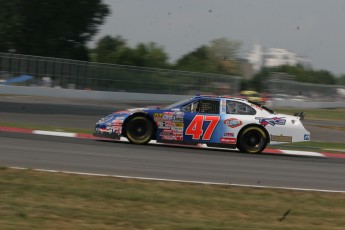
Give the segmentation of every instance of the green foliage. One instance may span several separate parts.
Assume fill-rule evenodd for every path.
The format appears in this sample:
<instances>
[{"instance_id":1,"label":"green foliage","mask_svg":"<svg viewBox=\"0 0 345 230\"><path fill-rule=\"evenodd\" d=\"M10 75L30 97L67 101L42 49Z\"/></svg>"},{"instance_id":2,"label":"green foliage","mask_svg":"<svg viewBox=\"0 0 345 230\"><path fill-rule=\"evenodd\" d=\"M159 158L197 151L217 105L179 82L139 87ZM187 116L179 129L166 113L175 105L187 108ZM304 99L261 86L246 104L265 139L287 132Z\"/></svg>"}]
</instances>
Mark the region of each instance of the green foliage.
<instances>
[{"instance_id":1,"label":"green foliage","mask_svg":"<svg viewBox=\"0 0 345 230\"><path fill-rule=\"evenodd\" d=\"M248 88L243 88L246 89L251 89L256 91L261 92L265 91L267 87L267 83L269 76L271 72L271 70L267 68L262 68L260 72L258 72L248 84Z\"/></svg>"},{"instance_id":2,"label":"green foliage","mask_svg":"<svg viewBox=\"0 0 345 230\"><path fill-rule=\"evenodd\" d=\"M107 5L103 4L101 0L77 0L73 1L65 0L47 0L43 1L37 0L10 0L0 0L0 52L14 51L18 53L33 55L65 58L69 59L88 60L88 50L85 45L97 31L97 27L103 23L105 18L110 12Z\"/></svg>"},{"instance_id":3,"label":"green foliage","mask_svg":"<svg viewBox=\"0 0 345 230\"><path fill-rule=\"evenodd\" d=\"M224 74L234 75L238 75L239 73L238 56L238 52L241 46L241 43L237 41L233 41L226 38L219 38L211 41L209 47L208 47L210 54L211 59L215 62L215 64L217 67L217 73Z\"/></svg>"},{"instance_id":4,"label":"green foliage","mask_svg":"<svg viewBox=\"0 0 345 230\"><path fill-rule=\"evenodd\" d=\"M117 62L121 60L123 51L126 47L126 41L120 36L118 36L114 38L110 36L105 36L99 40L95 49L93 52L93 57L92 55L93 61L104 63L108 63Z\"/></svg>"},{"instance_id":5,"label":"green foliage","mask_svg":"<svg viewBox=\"0 0 345 230\"><path fill-rule=\"evenodd\" d=\"M146 44L144 43L140 43L134 48L132 48L127 45L127 41L120 36L114 37L109 36L105 36L98 41L92 55L94 61L99 62L116 64L129 65L143 67L165 68L169 66L168 61L167 63L168 57L163 48L152 42Z\"/></svg>"},{"instance_id":6,"label":"green foliage","mask_svg":"<svg viewBox=\"0 0 345 230\"><path fill-rule=\"evenodd\" d=\"M280 72L289 74L293 76L294 76L296 81L303 82L321 84L335 84L336 82L335 76L333 74L326 70L320 70L306 69L303 67L299 65L295 66L290 66L284 65L286 66L282 66L272 69L276 72Z\"/></svg>"},{"instance_id":7,"label":"green foliage","mask_svg":"<svg viewBox=\"0 0 345 230\"><path fill-rule=\"evenodd\" d=\"M168 61L168 57L163 48L152 42L148 43L138 43L135 48L128 46L127 41L120 36L115 37L105 36L98 41L95 49L92 50L92 60L98 62L132 66L131 70L120 68L108 68L106 75L109 78L105 81L99 80L96 84L99 89L103 89L105 88L113 90L129 90L137 92L166 92L169 88L169 84L171 84L171 77L165 75L165 74L147 69L147 71L140 71L135 67L165 68L169 67ZM104 74L99 76L104 76Z\"/></svg>"},{"instance_id":8,"label":"green foliage","mask_svg":"<svg viewBox=\"0 0 345 230\"><path fill-rule=\"evenodd\" d=\"M139 43L133 48L127 45L126 40L119 36L116 37L106 36L97 41L96 48L92 50L92 59L97 62L127 65L132 66L130 71L125 71L120 68L107 71L108 81L98 81L97 85L101 88L110 88L113 90L128 90L129 86L131 91L142 92L169 92L174 93L177 88L179 92L203 91L212 92L212 86L205 84L205 76L196 76L190 77L183 75L175 75L173 71L168 72L162 71L153 71L149 69L145 71L138 71L135 66L139 67L160 68L164 69L171 68L184 71L223 74L228 75L237 72L237 51L239 48L239 43L230 41L223 38L212 41L209 46L202 46L180 58L175 65L168 64L168 57L163 48L152 42L146 43ZM228 58L223 58L224 54Z\"/></svg>"},{"instance_id":9,"label":"green foliage","mask_svg":"<svg viewBox=\"0 0 345 230\"><path fill-rule=\"evenodd\" d=\"M162 47L157 46L157 44L153 42L151 42L146 44L144 43L139 43L134 51L134 65L138 66L149 67L161 68L168 67L168 62L167 64L168 56Z\"/></svg>"},{"instance_id":10,"label":"green foliage","mask_svg":"<svg viewBox=\"0 0 345 230\"><path fill-rule=\"evenodd\" d=\"M199 47L193 51L183 56L182 58L178 59L175 68L179 70L185 70L189 71L211 73L222 74L226 74L231 75L238 74L238 62L237 64L238 56L237 58L238 51L241 45L239 42L229 40L225 38L219 38L211 41L209 45L204 45Z\"/></svg>"},{"instance_id":11,"label":"green foliage","mask_svg":"<svg viewBox=\"0 0 345 230\"><path fill-rule=\"evenodd\" d=\"M233 41L226 38L219 38L211 41L209 47L211 58L217 61L224 60L234 60L238 59L238 52L241 46L241 43L237 41Z\"/></svg>"},{"instance_id":12,"label":"green foliage","mask_svg":"<svg viewBox=\"0 0 345 230\"><path fill-rule=\"evenodd\" d=\"M185 55L179 59L176 63L175 68L179 70L189 71L196 72L201 72L216 73L217 71L215 63L210 57L210 55L209 50L207 46L202 46Z\"/></svg>"},{"instance_id":13,"label":"green foliage","mask_svg":"<svg viewBox=\"0 0 345 230\"><path fill-rule=\"evenodd\" d=\"M345 74L341 76L337 79L337 84L341 85L345 85Z\"/></svg>"},{"instance_id":14,"label":"green foliage","mask_svg":"<svg viewBox=\"0 0 345 230\"><path fill-rule=\"evenodd\" d=\"M127 41L120 36L115 37L105 36L98 41L95 49L92 50L92 59L97 62L128 65L143 67L162 68L167 68L171 67L175 69L194 72L199 72L223 74L231 74L238 73L237 58L238 60L237 54L240 47L240 43L223 38L212 40L208 46L204 45L199 47L193 51L181 57L173 67L168 62L168 56L162 47L153 42L137 44L135 48L132 48L127 45Z\"/></svg>"}]
</instances>

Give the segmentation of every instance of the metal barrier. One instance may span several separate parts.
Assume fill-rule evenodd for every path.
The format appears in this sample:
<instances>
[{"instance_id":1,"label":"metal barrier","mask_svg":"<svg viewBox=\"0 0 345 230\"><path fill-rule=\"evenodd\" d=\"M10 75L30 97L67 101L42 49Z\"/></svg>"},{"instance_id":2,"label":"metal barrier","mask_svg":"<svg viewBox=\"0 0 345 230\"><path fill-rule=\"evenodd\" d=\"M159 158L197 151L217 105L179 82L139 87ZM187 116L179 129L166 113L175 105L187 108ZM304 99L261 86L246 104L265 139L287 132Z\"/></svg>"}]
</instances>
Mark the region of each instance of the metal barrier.
<instances>
[{"instance_id":1,"label":"metal barrier","mask_svg":"<svg viewBox=\"0 0 345 230\"><path fill-rule=\"evenodd\" d=\"M287 79L280 79L276 76L271 77L268 83L269 83L268 91L272 98L280 100L286 99L298 101L305 101L326 102L345 101L345 85L330 85L320 84L304 83L291 80Z\"/></svg>"},{"instance_id":2,"label":"metal barrier","mask_svg":"<svg viewBox=\"0 0 345 230\"><path fill-rule=\"evenodd\" d=\"M170 70L110 64L90 62L44 57L7 53L0 53L0 79L10 78L22 75L29 75L34 76L32 80L27 82L17 83L15 85L25 85L57 87L73 89L84 89L104 91L131 92L161 94L194 95L198 93L205 94L214 94L219 95L223 94L230 95L237 95L240 88L240 78L235 76L212 74Z\"/></svg>"}]
</instances>

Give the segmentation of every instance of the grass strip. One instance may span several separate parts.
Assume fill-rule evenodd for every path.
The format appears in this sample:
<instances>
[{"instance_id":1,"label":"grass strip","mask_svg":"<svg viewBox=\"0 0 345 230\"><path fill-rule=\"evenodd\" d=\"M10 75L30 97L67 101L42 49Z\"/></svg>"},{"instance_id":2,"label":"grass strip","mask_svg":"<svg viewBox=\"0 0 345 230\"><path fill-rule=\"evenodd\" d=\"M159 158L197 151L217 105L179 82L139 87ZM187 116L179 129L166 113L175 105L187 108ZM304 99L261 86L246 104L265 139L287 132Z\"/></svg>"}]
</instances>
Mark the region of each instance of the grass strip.
<instances>
[{"instance_id":1,"label":"grass strip","mask_svg":"<svg viewBox=\"0 0 345 230\"><path fill-rule=\"evenodd\" d=\"M116 178L41 172L30 170L19 170L4 168L0 168L1 175L0 180L0 226L4 229L136 229L205 229L304 229L342 229L345 224L345 193L310 192L273 189L245 188L230 186L202 185L184 183L149 181Z\"/></svg>"},{"instance_id":2,"label":"grass strip","mask_svg":"<svg viewBox=\"0 0 345 230\"><path fill-rule=\"evenodd\" d=\"M277 111L276 112L280 113L293 115L295 113L301 111L305 112L306 116L305 115L306 119L317 120L339 121L345 121L345 109L341 108L327 109L311 109L289 108L278 108L273 110Z\"/></svg>"}]
</instances>

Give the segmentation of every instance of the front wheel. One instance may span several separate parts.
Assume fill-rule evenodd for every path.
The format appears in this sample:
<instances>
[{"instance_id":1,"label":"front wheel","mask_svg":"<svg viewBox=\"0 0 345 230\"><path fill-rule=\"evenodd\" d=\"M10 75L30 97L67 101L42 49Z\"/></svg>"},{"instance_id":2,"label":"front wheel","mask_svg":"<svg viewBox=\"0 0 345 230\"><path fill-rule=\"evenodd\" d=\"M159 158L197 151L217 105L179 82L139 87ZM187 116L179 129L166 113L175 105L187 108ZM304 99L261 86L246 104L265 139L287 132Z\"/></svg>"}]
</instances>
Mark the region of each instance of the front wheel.
<instances>
[{"instance_id":1,"label":"front wheel","mask_svg":"<svg viewBox=\"0 0 345 230\"><path fill-rule=\"evenodd\" d=\"M131 119L128 123L126 127L126 132L128 140L132 143L139 144L146 144L150 141L153 134L153 130L154 130L152 123L148 118L140 116Z\"/></svg>"},{"instance_id":2,"label":"front wheel","mask_svg":"<svg viewBox=\"0 0 345 230\"><path fill-rule=\"evenodd\" d=\"M237 146L240 151L248 153L259 153L263 151L266 147L268 142L268 137L264 130L262 128L255 126L251 126L246 128L240 133L240 135L238 139Z\"/></svg>"}]
</instances>

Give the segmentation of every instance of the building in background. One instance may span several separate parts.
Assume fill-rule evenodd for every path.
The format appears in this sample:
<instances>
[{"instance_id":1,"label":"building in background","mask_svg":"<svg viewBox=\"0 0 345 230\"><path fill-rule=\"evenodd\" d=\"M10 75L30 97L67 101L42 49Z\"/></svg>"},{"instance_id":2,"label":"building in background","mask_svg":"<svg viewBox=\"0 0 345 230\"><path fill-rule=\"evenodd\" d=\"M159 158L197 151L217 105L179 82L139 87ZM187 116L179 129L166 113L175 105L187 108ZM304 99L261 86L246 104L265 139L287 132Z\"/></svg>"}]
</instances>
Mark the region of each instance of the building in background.
<instances>
[{"instance_id":1,"label":"building in background","mask_svg":"<svg viewBox=\"0 0 345 230\"><path fill-rule=\"evenodd\" d=\"M312 67L311 62L308 58L289 51L285 49L275 48L271 48L265 49L260 45L256 44L251 52L247 55L247 59L249 63L251 63L253 67L254 73L260 71L261 68L266 67L276 67L284 65L292 65L290 66L302 65L304 68L309 69Z\"/></svg>"},{"instance_id":2,"label":"building in background","mask_svg":"<svg viewBox=\"0 0 345 230\"><path fill-rule=\"evenodd\" d=\"M247 58L248 62L252 64L254 72L256 72L260 70L262 68L263 64L264 53L262 49L261 45L256 44L253 49L249 54Z\"/></svg>"}]
</instances>

